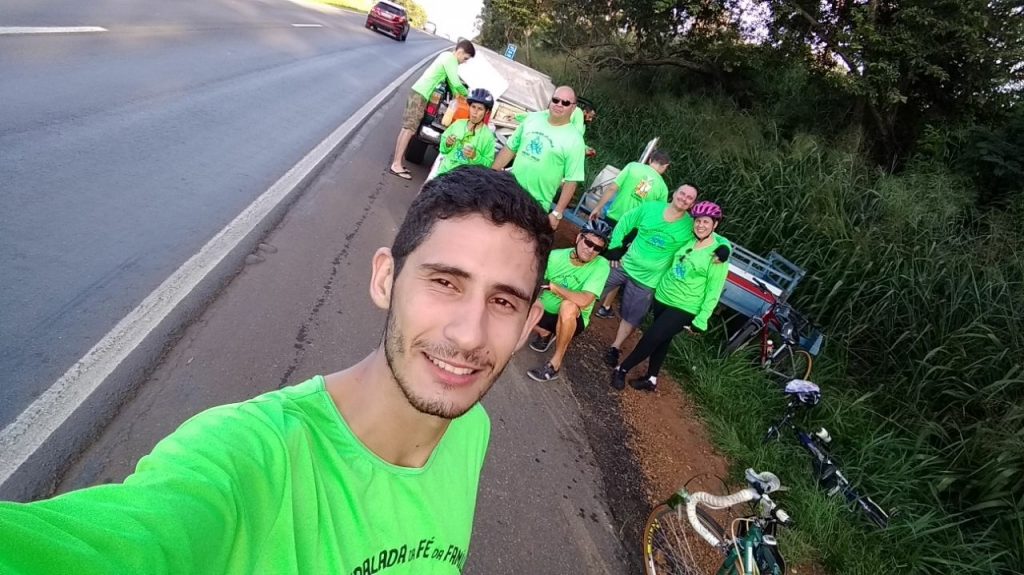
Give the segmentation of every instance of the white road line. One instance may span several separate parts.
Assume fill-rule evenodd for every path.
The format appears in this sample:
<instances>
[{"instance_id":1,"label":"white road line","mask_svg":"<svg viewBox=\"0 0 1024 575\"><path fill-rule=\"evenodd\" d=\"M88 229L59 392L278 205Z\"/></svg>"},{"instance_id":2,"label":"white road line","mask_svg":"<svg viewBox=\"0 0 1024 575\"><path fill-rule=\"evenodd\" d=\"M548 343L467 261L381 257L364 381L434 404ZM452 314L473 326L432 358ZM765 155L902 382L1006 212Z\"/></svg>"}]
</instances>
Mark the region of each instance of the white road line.
<instances>
[{"instance_id":1,"label":"white road line","mask_svg":"<svg viewBox=\"0 0 1024 575\"><path fill-rule=\"evenodd\" d=\"M94 26L80 26L76 27L0 27L0 35L46 34L85 33L108 32L106 28Z\"/></svg>"},{"instance_id":2,"label":"white road line","mask_svg":"<svg viewBox=\"0 0 1024 575\"><path fill-rule=\"evenodd\" d=\"M419 68L437 55L439 51L430 54L396 79L363 106L303 158L169 277L16 418L0 432L0 488L102 383L187 296L221 261L343 141Z\"/></svg>"},{"instance_id":3,"label":"white road line","mask_svg":"<svg viewBox=\"0 0 1024 575\"><path fill-rule=\"evenodd\" d=\"M293 23L292 26L298 28L321 28L324 26L321 24L309 24L297 23Z\"/></svg>"}]
</instances>

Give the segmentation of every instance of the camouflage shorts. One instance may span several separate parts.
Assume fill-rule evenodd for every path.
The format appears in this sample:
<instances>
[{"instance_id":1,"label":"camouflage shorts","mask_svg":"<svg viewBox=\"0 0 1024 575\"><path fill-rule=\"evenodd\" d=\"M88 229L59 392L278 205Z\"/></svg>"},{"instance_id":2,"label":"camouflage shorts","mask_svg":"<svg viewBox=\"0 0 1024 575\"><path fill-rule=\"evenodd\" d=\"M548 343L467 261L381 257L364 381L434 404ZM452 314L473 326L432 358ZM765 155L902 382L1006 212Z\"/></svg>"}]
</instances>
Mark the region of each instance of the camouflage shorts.
<instances>
[{"instance_id":1,"label":"camouflage shorts","mask_svg":"<svg viewBox=\"0 0 1024 575\"><path fill-rule=\"evenodd\" d=\"M410 130L414 132L418 129L428 102L417 92L410 90L407 100L402 120L402 128Z\"/></svg>"}]
</instances>

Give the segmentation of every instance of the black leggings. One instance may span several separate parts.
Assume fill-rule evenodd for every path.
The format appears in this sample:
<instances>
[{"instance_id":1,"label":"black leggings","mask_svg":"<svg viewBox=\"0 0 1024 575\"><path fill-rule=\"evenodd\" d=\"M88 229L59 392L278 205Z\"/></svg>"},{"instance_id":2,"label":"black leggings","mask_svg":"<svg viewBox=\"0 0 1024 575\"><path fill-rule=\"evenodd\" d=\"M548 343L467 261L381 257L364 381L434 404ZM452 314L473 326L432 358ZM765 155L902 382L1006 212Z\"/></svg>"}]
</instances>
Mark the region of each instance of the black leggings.
<instances>
[{"instance_id":1,"label":"black leggings","mask_svg":"<svg viewBox=\"0 0 1024 575\"><path fill-rule=\"evenodd\" d=\"M673 337L691 325L695 315L677 308L672 307L655 300L653 304L653 310L654 318L651 326L645 330L642 337L636 346L620 365L622 370L628 371L639 364L646 358L650 358L647 373L648 377L657 375L666 357Z\"/></svg>"}]
</instances>

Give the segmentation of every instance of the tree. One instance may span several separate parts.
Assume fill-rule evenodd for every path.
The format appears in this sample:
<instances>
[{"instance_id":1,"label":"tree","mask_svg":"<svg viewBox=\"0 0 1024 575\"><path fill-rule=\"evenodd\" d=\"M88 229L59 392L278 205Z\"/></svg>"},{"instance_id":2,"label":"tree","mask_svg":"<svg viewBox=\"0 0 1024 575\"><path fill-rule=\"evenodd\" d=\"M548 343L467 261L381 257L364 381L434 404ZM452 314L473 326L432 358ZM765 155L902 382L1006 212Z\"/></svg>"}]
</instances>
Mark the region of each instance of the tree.
<instances>
[{"instance_id":1,"label":"tree","mask_svg":"<svg viewBox=\"0 0 1024 575\"><path fill-rule=\"evenodd\" d=\"M1001 113L1020 93L1024 72L1020 63L1024 57L1024 4L1019 0L769 0L773 16L769 28L772 41L794 50L817 55L817 64L838 65L849 80L850 90L859 99L866 116L864 120L879 145L880 158L892 166L905 154L928 122L985 120Z\"/></svg>"},{"instance_id":2,"label":"tree","mask_svg":"<svg viewBox=\"0 0 1024 575\"><path fill-rule=\"evenodd\" d=\"M532 65L530 47L534 38L543 34L550 28L552 3L550 0L484 0L481 15L481 31L479 39L482 44L496 50L502 50L507 43L522 43L527 64Z\"/></svg>"},{"instance_id":3,"label":"tree","mask_svg":"<svg viewBox=\"0 0 1024 575\"><path fill-rule=\"evenodd\" d=\"M395 3L405 7L409 18L410 26L421 29L423 28L428 20L427 14L423 7L413 0L391 0Z\"/></svg>"}]
</instances>

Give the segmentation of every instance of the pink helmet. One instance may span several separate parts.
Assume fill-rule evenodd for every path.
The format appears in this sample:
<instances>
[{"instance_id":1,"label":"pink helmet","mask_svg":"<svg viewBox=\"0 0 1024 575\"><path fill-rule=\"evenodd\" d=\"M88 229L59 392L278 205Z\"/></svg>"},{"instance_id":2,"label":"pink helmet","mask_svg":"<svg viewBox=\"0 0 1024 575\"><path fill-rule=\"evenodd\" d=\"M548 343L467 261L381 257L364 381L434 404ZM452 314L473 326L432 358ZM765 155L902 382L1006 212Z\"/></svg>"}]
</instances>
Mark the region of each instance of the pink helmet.
<instances>
[{"instance_id":1,"label":"pink helmet","mask_svg":"<svg viewBox=\"0 0 1024 575\"><path fill-rule=\"evenodd\" d=\"M701 201L692 206L690 213L693 218L704 217L708 217L717 221L723 219L723 213L721 208L715 203L708 201Z\"/></svg>"}]
</instances>

